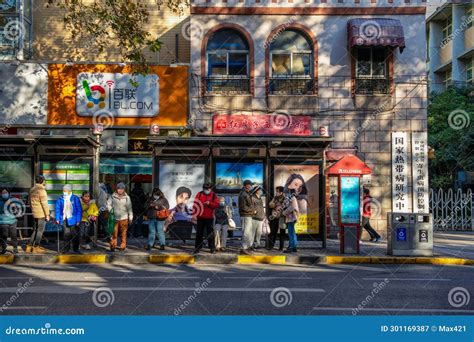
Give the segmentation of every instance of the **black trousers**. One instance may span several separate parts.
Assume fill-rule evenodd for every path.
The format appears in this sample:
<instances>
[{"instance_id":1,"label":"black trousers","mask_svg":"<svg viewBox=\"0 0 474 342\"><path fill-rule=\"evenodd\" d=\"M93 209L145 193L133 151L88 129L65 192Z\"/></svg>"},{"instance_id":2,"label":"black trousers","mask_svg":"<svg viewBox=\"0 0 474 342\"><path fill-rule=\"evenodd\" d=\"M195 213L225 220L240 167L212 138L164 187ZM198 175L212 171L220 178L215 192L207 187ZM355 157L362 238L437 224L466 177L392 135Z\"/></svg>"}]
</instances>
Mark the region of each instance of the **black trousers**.
<instances>
[{"instance_id":1,"label":"black trousers","mask_svg":"<svg viewBox=\"0 0 474 342\"><path fill-rule=\"evenodd\" d=\"M214 227L213 228L214 219L208 219L198 218L197 221L195 247L197 250L201 249L203 244L204 234L207 238L209 247L211 251L215 250Z\"/></svg>"},{"instance_id":2,"label":"black trousers","mask_svg":"<svg viewBox=\"0 0 474 342\"><path fill-rule=\"evenodd\" d=\"M63 226L64 228L64 245L62 250L63 252L67 252L71 249L71 245L74 251L79 251L80 241L80 237L81 233L80 226L69 226L65 222Z\"/></svg>"},{"instance_id":3,"label":"black trousers","mask_svg":"<svg viewBox=\"0 0 474 342\"><path fill-rule=\"evenodd\" d=\"M380 236L370 224L370 221L368 217L362 217L362 226L369 234L371 239L380 238ZM359 238L360 240L360 237Z\"/></svg>"},{"instance_id":4,"label":"black trousers","mask_svg":"<svg viewBox=\"0 0 474 342\"><path fill-rule=\"evenodd\" d=\"M0 237L1 247L4 251L7 247L7 242L8 236L10 236L13 247L16 248L18 247L17 233L16 228L17 224L16 223L12 224L1 224L0 227Z\"/></svg>"},{"instance_id":5,"label":"black trousers","mask_svg":"<svg viewBox=\"0 0 474 342\"><path fill-rule=\"evenodd\" d=\"M280 219L276 218L269 221L270 229L270 233L268 236L268 246L269 248L273 248L276 242L277 236L278 235L279 235L280 243L280 248L281 250L284 246L285 236L285 229L279 229L279 220Z\"/></svg>"}]
</instances>

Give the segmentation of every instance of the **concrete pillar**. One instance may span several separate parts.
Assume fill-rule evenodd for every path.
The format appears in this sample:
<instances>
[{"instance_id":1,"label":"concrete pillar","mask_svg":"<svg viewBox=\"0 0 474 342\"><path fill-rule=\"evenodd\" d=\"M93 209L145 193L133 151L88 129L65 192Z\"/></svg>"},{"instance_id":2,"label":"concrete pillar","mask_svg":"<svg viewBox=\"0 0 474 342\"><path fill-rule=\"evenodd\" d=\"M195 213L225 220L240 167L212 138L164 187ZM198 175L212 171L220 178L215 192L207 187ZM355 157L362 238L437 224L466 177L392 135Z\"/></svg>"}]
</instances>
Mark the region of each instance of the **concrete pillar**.
<instances>
[{"instance_id":1,"label":"concrete pillar","mask_svg":"<svg viewBox=\"0 0 474 342\"><path fill-rule=\"evenodd\" d=\"M452 67L452 78L453 82L460 81L465 81L464 63L460 59L459 61L457 57L461 55L464 50L464 27L462 27L462 18L465 12L464 6L457 5L453 5L452 8Z\"/></svg>"}]
</instances>

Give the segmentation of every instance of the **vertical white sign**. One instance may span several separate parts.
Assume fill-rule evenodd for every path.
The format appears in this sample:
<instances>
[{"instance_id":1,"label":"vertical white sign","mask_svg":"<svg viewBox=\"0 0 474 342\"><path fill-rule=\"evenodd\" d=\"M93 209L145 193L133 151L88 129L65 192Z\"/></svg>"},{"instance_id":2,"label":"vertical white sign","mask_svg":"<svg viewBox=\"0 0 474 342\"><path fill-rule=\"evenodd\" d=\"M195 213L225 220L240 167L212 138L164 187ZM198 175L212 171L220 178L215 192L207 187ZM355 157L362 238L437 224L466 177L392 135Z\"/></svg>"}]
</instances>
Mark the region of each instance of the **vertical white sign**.
<instances>
[{"instance_id":1,"label":"vertical white sign","mask_svg":"<svg viewBox=\"0 0 474 342\"><path fill-rule=\"evenodd\" d=\"M404 212L408 211L408 153L407 132L392 132L392 212Z\"/></svg>"},{"instance_id":2,"label":"vertical white sign","mask_svg":"<svg viewBox=\"0 0 474 342\"><path fill-rule=\"evenodd\" d=\"M413 212L418 213L429 213L429 194L428 171L428 155L427 136L427 132L413 132L411 141L412 147L412 179L413 181L412 186L413 208Z\"/></svg>"}]
</instances>

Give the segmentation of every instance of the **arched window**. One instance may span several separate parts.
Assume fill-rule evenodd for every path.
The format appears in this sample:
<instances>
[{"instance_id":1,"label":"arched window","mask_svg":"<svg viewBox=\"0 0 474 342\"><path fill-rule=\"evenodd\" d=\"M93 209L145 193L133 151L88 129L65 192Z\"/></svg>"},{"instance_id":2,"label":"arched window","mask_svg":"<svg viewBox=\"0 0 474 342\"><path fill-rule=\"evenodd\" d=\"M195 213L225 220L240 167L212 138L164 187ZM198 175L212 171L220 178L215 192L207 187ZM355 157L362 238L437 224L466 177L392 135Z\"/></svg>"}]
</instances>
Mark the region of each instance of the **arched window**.
<instances>
[{"instance_id":1,"label":"arched window","mask_svg":"<svg viewBox=\"0 0 474 342\"><path fill-rule=\"evenodd\" d=\"M247 93L250 91L249 64L249 45L245 38L236 30L226 28L214 32L207 42L206 51L207 68L206 77L206 91L216 93Z\"/></svg>"},{"instance_id":2,"label":"arched window","mask_svg":"<svg viewBox=\"0 0 474 342\"><path fill-rule=\"evenodd\" d=\"M313 73L314 75L313 60L313 53L314 49L313 44L309 38L304 34L297 30L288 29L277 33L271 38L270 48L270 74L269 91L273 94L305 94L312 93L314 88Z\"/></svg>"}]
</instances>

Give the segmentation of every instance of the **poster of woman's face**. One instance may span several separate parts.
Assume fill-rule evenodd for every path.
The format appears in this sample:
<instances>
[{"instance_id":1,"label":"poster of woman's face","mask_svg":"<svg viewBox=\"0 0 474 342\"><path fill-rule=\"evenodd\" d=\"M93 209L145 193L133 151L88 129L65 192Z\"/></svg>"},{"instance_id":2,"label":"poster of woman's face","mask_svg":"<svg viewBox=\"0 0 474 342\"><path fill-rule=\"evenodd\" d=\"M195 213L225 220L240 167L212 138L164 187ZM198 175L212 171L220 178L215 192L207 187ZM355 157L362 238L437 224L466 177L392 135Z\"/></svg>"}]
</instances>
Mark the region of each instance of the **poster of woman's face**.
<instances>
[{"instance_id":1,"label":"poster of woman's face","mask_svg":"<svg viewBox=\"0 0 474 342\"><path fill-rule=\"evenodd\" d=\"M274 170L274 186L283 186L286 194L294 193L297 199L298 207L300 214L299 223L297 223L297 233L319 233L319 165L275 165Z\"/></svg>"}]
</instances>

